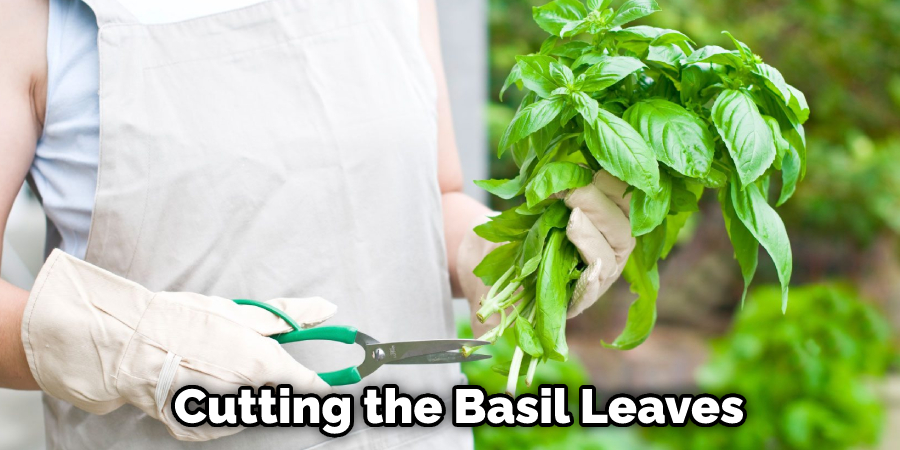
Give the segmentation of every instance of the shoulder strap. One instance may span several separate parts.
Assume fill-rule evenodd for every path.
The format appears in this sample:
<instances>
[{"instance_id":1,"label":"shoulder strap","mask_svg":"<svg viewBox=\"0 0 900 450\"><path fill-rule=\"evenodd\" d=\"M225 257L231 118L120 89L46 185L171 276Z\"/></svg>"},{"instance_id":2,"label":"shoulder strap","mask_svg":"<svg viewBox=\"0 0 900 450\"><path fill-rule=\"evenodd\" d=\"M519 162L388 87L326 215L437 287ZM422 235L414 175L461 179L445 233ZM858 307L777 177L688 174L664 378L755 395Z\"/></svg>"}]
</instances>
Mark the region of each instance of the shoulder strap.
<instances>
[{"instance_id":1,"label":"shoulder strap","mask_svg":"<svg viewBox=\"0 0 900 450\"><path fill-rule=\"evenodd\" d=\"M102 27L103 25L117 23L139 23L133 14L128 11L123 5L116 0L82 0L92 9L97 19L98 25Z\"/></svg>"}]
</instances>

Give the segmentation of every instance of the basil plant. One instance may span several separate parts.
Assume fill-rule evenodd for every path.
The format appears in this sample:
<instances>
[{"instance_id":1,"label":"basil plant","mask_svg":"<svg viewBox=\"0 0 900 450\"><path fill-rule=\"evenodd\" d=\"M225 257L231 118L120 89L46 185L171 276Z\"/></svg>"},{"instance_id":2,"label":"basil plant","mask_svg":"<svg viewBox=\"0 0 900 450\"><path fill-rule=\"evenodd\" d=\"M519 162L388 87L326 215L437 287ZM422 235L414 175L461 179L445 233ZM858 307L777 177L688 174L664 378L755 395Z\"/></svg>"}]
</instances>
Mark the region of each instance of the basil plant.
<instances>
[{"instance_id":1,"label":"basil plant","mask_svg":"<svg viewBox=\"0 0 900 450\"><path fill-rule=\"evenodd\" d=\"M566 311L576 282L585 265L564 232L570 212L558 193L590 184L594 173L601 169L628 183L631 194L630 221L637 244L622 274L638 297L630 307L624 331L606 347L629 350L643 342L654 327L659 286L658 261L671 251L680 229L698 208L698 201L706 189L715 190L747 289L756 271L760 244L775 261L785 308L792 267L791 247L782 221L768 199L780 206L790 198L805 171L806 147L803 125L810 113L804 95L786 82L778 70L762 61L750 48L727 33L735 48L700 46L677 30L625 25L660 9L654 0L628 0L615 9L609 0L556 0L532 10L535 22L550 35L536 53L518 57L499 95L514 85L527 92L499 144L498 157L509 151L520 171L515 178L477 181L478 186L503 199L524 199L519 206L505 211L474 230L480 237L502 244L483 259L473 272L492 288L480 302L479 320L499 313L501 324L481 337L493 342L506 332L514 332L517 346L509 372L508 392L513 393L521 373L530 385L537 363L551 359L565 362L568 352L565 336ZM769 192L774 177L781 192Z\"/></svg>"}]
</instances>

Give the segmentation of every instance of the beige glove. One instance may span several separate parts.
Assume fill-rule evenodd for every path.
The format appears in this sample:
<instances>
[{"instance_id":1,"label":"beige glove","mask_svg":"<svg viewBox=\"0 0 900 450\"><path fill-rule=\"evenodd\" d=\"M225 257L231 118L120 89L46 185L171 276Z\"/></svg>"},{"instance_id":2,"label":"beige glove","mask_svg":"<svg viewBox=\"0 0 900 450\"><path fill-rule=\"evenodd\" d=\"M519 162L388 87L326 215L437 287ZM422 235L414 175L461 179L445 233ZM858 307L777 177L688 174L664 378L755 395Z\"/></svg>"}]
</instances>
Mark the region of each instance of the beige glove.
<instances>
[{"instance_id":1,"label":"beige glove","mask_svg":"<svg viewBox=\"0 0 900 450\"><path fill-rule=\"evenodd\" d=\"M240 306L227 299L189 293L151 292L136 284L56 250L47 260L36 280L23 316L22 337L31 372L43 391L91 413L106 414L128 403L163 422L171 435L180 440L202 441L238 433L243 427L184 427L174 419L169 403L176 389L187 384L198 384L212 393L236 393L238 386L292 384L295 393L327 393L332 390L317 375L294 360L276 341L265 336L290 331L289 325L268 311L252 306ZM334 305L320 298L303 299L276 299L268 302L284 311L304 327L314 326L331 317L337 309Z\"/></svg>"},{"instance_id":2,"label":"beige glove","mask_svg":"<svg viewBox=\"0 0 900 450\"><path fill-rule=\"evenodd\" d=\"M630 204L630 194L624 195L628 185L602 170L595 174L592 184L569 192L565 197L565 203L572 210L567 228L567 237L576 247L587 266L577 282L567 316L571 318L578 315L598 300L621 274L628 259L635 245L635 240L632 236L629 218Z\"/></svg>"},{"instance_id":3,"label":"beige glove","mask_svg":"<svg viewBox=\"0 0 900 450\"><path fill-rule=\"evenodd\" d=\"M583 259L588 266L577 282L567 316L571 318L581 313L601 296L620 275L635 244L628 216L630 207L630 195L623 195L628 185L604 171L597 171L592 184L566 193L558 194L572 210L567 228L567 237L577 248ZM475 337L499 324L499 318L495 314L483 325L473 317L482 297L490 290L472 271L486 255L501 244L487 241L470 230L463 239L458 252L457 273L463 292L468 300L472 311L472 326ZM472 228L487 221L490 217L483 217L473 224Z\"/></svg>"}]
</instances>

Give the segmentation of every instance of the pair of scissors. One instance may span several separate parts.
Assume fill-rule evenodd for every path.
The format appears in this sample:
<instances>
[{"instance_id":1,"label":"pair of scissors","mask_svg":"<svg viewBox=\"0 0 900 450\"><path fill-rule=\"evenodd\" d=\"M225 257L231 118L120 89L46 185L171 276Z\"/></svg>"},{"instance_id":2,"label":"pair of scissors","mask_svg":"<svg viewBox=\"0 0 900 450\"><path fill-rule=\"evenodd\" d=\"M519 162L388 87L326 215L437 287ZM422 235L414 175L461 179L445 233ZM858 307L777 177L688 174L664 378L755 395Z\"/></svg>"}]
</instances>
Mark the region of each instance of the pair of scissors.
<instances>
[{"instance_id":1,"label":"pair of scissors","mask_svg":"<svg viewBox=\"0 0 900 450\"><path fill-rule=\"evenodd\" d=\"M445 339L389 342L383 343L359 331L353 326L325 326L303 329L288 315L274 306L254 300L236 299L236 304L256 306L273 313L291 326L292 331L270 337L282 344L302 341L321 340L360 345L366 353L362 364L331 372L319 373L319 377L331 386L338 386L356 384L385 364L439 364L468 362L486 359L492 356L483 354L474 354L466 356L458 351L464 346L476 347L489 344L490 342L472 339Z\"/></svg>"}]
</instances>

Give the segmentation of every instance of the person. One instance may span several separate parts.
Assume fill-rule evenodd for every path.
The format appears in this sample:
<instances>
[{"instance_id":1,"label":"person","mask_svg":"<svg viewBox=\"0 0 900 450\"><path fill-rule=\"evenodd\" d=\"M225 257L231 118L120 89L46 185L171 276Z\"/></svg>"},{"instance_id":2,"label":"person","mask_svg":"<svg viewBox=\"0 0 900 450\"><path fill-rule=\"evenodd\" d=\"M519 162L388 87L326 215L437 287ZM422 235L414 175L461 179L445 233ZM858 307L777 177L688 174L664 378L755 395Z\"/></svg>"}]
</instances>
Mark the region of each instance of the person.
<instances>
[{"instance_id":1,"label":"person","mask_svg":"<svg viewBox=\"0 0 900 450\"><path fill-rule=\"evenodd\" d=\"M0 280L0 387L44 390L48 448L130 449L207 448L468 448L472 433L446 425L436 428L368 428L357 422L351 434L334 440L306 428L188 428L175 421L168 405L177 386L196 383L213 391L235 392L237 386L290 384L296 393L332 391L313 371L338 368L357 355L344 348L298 345L284 348L265 336L286 331L286 324L265 311L229 301L238 298L268 300L308 327L330 320L355 326L385 341L454 337L451 294L464 295L475 305L485 288L471 270L493 245L474 235L471 227L491 214L488 208L462 193L462 179L441 58L434 0L243 0L196 2L116 0L8 0L0 3L0 229L4 228L14 198L26 177L40 198L48 219L48 257L29 293ZM570 309L575 315L597 299L619 273L634 244L629 232L624 184L600 171L594 184L566 194L566 203L573 211L567 232L588 265ZM448 393L452 385L464 383L458 365L387 366L344 392L359 392L363 385L399 384L404 392Z\"/></svg>"}]
</instances>

